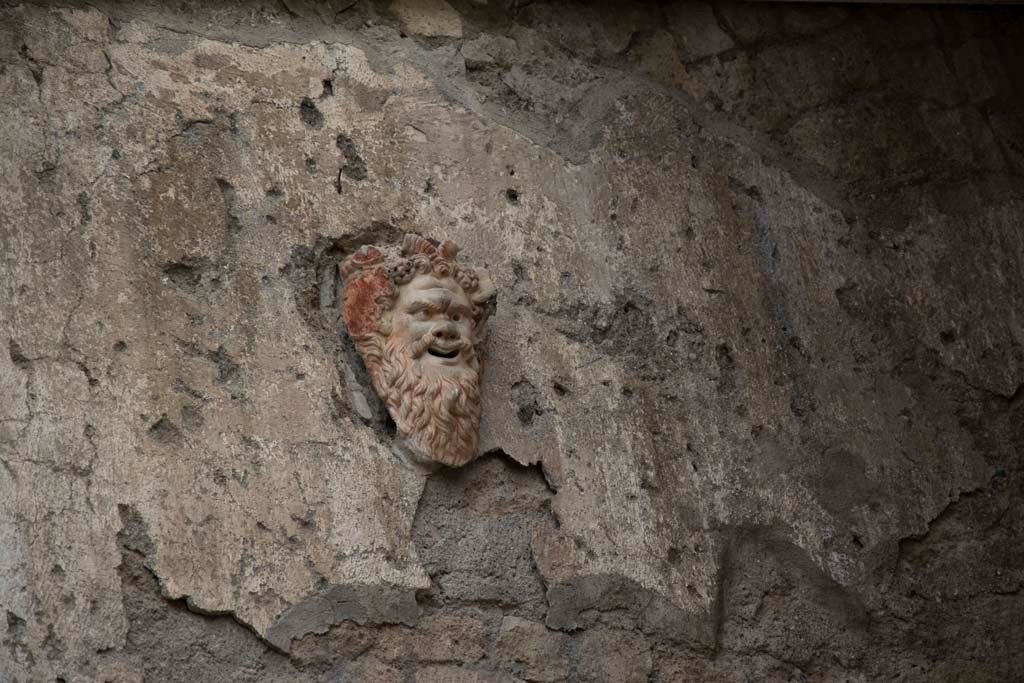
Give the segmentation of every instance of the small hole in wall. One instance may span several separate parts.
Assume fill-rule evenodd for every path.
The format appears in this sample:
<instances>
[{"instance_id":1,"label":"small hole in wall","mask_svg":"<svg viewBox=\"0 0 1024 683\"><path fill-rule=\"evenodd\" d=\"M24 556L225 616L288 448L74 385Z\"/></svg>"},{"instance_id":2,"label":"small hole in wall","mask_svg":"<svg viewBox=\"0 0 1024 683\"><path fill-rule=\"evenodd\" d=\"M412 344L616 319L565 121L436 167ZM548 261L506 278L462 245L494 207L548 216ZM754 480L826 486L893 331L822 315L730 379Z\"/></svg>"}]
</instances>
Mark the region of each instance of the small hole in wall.
<instances>
[{"instance_id":1,"label":"small hole in wall","mask_svg":"<svg viewBox=\"0 0 1024 683\"><path fill-rule=\"evenodd\" d=\"M389 413L385 410L384 417L384 428L387 434L391 437L395 437L397 433L397 426Z\"/></svg>"},{"instance_id":2,"label":"small hole in wall","mask_svg":"<svg viewBox=\"0 0 1024 683\"><path fill-rule=\"evenodd\" d=\"M324 118L322 114L317 108L314 102L310 98L306 97L301 100L299 110L300 120L307 126L311 128L318 129L322 128L324 123Z\"/></svg>"},{"instance_id":3,"label":"small hole in wall","mask_svg":"<svg viewBox=\"0 0 1024 683\"><path fill-rule=\"evenodd\" d=\"M856 535L851 536L851 543L855 548L859 549L863 549L864 545L860 538Z\"/></svg>"},{"instance_id":4,"label":"small hole in wall","mask_svg":"<svg viewBox=\"0 0 1024 683\"><path fill-rule=\"evenodd\" d=\"M508 188L505 193L508 201L513 204L518 204L520 196L518 191L512 188Z\"/></svg>"},{"instance_id":5,"label":"small hole in wall","mask_svg":"<svg viewBox=\"0 0 1024 683\"><path fill-rule=\"evenodd\" d=\"M333 83L333 79L326 79L322 81L322 88L321 99L327 97L334 95Z\"/></svg>"}]
</instances>

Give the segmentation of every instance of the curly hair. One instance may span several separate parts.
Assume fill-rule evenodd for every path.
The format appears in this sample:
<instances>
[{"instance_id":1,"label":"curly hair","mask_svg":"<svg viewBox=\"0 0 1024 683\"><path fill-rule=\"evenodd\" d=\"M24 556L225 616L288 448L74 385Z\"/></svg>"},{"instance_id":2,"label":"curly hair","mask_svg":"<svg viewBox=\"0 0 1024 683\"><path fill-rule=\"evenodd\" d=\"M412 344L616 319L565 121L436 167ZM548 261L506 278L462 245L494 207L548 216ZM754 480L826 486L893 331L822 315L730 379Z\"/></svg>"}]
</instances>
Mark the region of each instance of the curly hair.
<instances>
[{"instance_id":1,"label":"curly hair","mask_svg":"<svg viewBox=\"0 0 1024 683\"><path fill-rule=\"evenodd\" d=\"M440 279L449 278L455 280L473 304L473 319L479 325L487 314L493 295L493 287L484 271L455 261L459 248L449 240L438 245L418 235L407 234L400 249L364 246L346 259L341 267L344 289L343 299L344 315L350 333L357 342L367 335L386 331L380 329L381 317L393 307L398 294L398 288L410 282L418 275L432 275Z\"/></svg>"}]
</instances>

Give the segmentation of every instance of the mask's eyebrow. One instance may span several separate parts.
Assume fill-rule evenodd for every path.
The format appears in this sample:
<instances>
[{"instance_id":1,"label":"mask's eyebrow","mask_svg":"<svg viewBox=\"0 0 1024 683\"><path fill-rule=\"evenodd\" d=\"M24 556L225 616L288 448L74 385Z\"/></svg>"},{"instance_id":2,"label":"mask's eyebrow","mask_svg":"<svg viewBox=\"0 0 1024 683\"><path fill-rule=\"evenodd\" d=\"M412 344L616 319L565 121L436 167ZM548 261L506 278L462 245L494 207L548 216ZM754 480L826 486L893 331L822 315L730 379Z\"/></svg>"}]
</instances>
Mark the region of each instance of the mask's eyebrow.
<instances>
[{"instance_id":1,"label":"mask's eyebrow","mask_svg":"<svg viewBox=\"0 0 1024 683\"><path fill-rule=\"evenodd\" d=\"M425 301L421 300L410 303L406 310L412 315L421 311L426 311L432 313L441 313L446 309L448 302L446 301L439 301L429 300Z\"/></svg>"},{"instance_id":2,"label":"mask's eyebrow","mask_svg":"<svg viewBox=\"0 0 1024 683\"><path fill-rule=\"evenodd\" d=\"M453 315L457 314L466 317L471 317L472 313L471 308L461 304L457 303L453 300L447 308L449 315Z\"/></svg>"}]
</instances>

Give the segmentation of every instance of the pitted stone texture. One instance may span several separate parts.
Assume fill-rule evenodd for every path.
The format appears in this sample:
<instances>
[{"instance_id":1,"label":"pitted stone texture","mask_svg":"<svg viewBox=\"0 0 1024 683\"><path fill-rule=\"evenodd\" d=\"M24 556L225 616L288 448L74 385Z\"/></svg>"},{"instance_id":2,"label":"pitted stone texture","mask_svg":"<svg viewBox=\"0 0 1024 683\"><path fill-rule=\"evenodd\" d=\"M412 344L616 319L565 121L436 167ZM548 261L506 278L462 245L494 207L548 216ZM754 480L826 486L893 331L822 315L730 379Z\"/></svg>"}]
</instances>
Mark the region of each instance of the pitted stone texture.
<instances>
[{"instance_id":1,"label":"pitted stone texture","mask_svg":"<svg viewBox=\"0 0 1024 683\"><path fill-rule=\"evenodd\" d=\"M581 661L582 646L618 632L631 660L658 681L682 670L735 679L1021 678L1021 489L1024 273L1019 226L1024 222L1021 19L1014 8L821 7L734 3L686 6L460 3L262 3L95 3L80 7L9 3L0 12L0 500L0 679L169 677L170 653L192 655L184 679L335 680L348 676L510 676L494 650L506 616L570 632L570 676L604 676L614 662ZM492 272L502 294L486 345L481 459L462 475L425 480L392 457L390 428L354 349L339 336L337 264L363 244L397 240L410 231L453 241ZM479 620L491 649L470 664L416 659L419 623L458 617ZM359 638L327 657L333 632L348 619L376 634L365 653ZM133 527L146 532L127 552L117 535ZM163 624L173 631L176 650L160 648Z\"/></svg>"},{"instance_id":2,"label":"pitted stone texture","mask_svg":"<svg viewBox=\"0 0 1024 683\"><path fill-rule=\"evenodd\" d=\"M435 665L421 668L417 671L414 679L415 683L518 683L516 679L500 673L467 669L463 667L448 665Z\"/></svg>"},{"instance_id":3,"label":"pitted stone texture","mask_svg":"<svg viewBox=\"0 0 1024 683\"><path fill-rule=\"evenodd\" d=\"M393 0L390 9L398 18L403 28L409 33L430 37L461 38L463 34L462 19L458 12L445 0Z\"/></svg>"},{"instance_id":4,"label":"pitted stone texture","mask_svg":"<svg viewBox=\"0 0 1024 683\"><path fill-rule=\"evenodd\" d=\"M550 682L567 680L570 673L570 661L568 655L569 636L548 629L542 624L516 617L511 616L503 618L496 646L497 657L508 668L526 681Z\"/></svg>"},{"instance_id":5,"label":"pitted stone texture","mask_svg":"<svg viewBox=\"0 0 1024 683\"><path fill-rule=\"evenodd\" d=\"M621 681L625 683L642 683L647 681L652 668L652 658L649 645L643 637L631 632L619 632L594 629L582 636L579 651L578 675L580 681Z\"/></svg>"},{"instance_id":6,"label":"pitted stone texture","mask_svg":"<svg viewBox=\"0 0 1024 683\"><path fill-rule=\"evenodd\" d=\"M419 556L432 582L429 601L447 604L498 604L542 618L545 610L545 584L533 557L534 538L555 526L550 511L551 492L545 485L539 468L525 468L497 455L489 455L461 471L441 471L432 476L422 497L413 530Z\"/></svg>"},{"instance_id":7,"label":"pitted stone texture","mask_svg":"<svg viewBox=\"0 0 1024 683\"><path fill-rule=\"evenodd\" d=\"M484 657L489 648L489 637L487 625L472 617L449 615L440 615L423 620L413 639L413 654L418 660L438 662L475 662Z\"/></svg>"}]
</instances>

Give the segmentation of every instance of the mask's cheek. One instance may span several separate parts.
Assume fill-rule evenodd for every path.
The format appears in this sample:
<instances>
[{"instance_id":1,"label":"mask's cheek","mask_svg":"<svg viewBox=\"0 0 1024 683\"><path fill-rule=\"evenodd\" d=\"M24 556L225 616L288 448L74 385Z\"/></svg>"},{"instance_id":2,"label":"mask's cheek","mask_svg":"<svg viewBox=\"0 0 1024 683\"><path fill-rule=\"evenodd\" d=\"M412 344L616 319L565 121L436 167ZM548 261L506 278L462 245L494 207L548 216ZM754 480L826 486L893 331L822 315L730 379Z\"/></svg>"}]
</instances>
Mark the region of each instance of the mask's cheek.
<instances>
[{"instance_id":1,"label":"mask's cheek","mask_svg":"<svg viewBox=\"0 0 1024 683\"><path fill-rule=\"evenodd\" d=\"M433 324L428 322L421 322L413 319L409 323L407 327L407 333L409 337L409 341L416 341L421 339L429 332L433 329Z\"/></svg>"},{"instance_id":2,"label":"mask's cheek","mask_svg":"<svg viewBox=\"0 0 1024 683\"><path fill-rule=\"evenodd\" d=\"M418 326L414 318L402 313L391 313L390 328L392 336L396 337L407 343L414 341L423 333L418 330Z\"/></svg>"}]
</instances>

